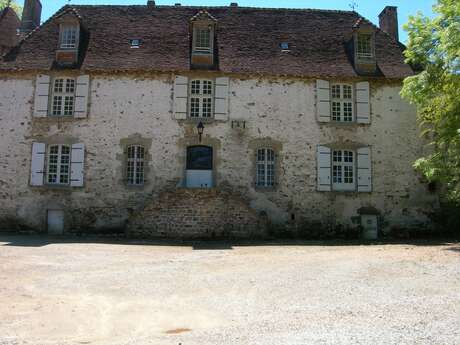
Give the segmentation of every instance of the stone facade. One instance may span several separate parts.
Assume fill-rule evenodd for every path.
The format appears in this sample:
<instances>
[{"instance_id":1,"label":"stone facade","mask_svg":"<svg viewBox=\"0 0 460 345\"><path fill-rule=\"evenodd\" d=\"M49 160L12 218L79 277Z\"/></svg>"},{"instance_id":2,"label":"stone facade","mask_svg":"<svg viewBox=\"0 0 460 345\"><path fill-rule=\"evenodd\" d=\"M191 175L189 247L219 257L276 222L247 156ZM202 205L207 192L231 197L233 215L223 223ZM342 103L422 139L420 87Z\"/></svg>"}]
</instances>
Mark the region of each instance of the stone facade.
<instances>
[{"instance_id":1,"label":"stone facade","mask_svg":"<svg viewBox=\"0 0 460 345\"><path fill-rule=\"evenodd\" d=\"M437 205L437 195L429 192L427 186L412 168L413 161L422 154L422 144L417 127L415 109L400 98L401 83L370 79L371 124L320 123L317 119L317 99L316 80L311 78L284 78L230 75L228 120L210 120L206 122L201 144L212 146L215 155L213 171L215 190L192 193L184 189L186 153L187 146L199 143L195 120L177 120L174 116L174 75L153 73L90 74L89 108L87 118L37 118L32 116L37 73L4 73L0 77L0 228L12 228L12 223L43 232L47 230L47 209L63 209L65 217L65 231L129 230L129 234L145 236L151 228L151 236L171 234L182 237L220 236L226 234L234 236L261 235L266 214L270 223L282 227L313 223L329 227L338 225L356 227L359 209L366 207L379 210L381 230L386 231L393 227L420 227L429 225L429 214ZM372 191L368 193L348 192L318 192L316 146L325 145L370 146L372 151ZM84 163L84 187L76 188L48 185L36 187L30 185L31 154L32 142L49 142L84 143L86 153ZM125 145L141 140L147 149L145 185L140 187L125 185ZM255 188L255 149L267 143L276 150L276 184L272 189ZM244 128L232 126L235 121L244 121ZM217 71L207 76L222 76ZM343 82L352 82L360 80L337 80ZM201 72L189 72L190 77Z\"/></svg>"}]
</instances>

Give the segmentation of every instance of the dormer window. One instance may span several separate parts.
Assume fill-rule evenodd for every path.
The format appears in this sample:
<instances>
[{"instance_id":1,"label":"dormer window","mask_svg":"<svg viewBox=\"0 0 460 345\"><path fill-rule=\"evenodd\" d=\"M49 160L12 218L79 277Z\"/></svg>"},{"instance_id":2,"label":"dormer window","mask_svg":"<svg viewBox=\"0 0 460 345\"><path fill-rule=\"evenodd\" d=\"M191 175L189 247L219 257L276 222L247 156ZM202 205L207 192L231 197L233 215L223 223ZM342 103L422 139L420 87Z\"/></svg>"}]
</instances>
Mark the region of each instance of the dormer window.
<instances>
[{"instance_id":1,"label":"dormer window","mask_svg":"<svg viewBox=\"0 0 460 345\"><path fill-rule=\"evenodd\" d=\"M210 51L212 47L211 42L211 28L209 27L199 27L195 28L195 43L194 50L197 51L205 51L209 52Z\"/></svg>"},{"instance_id":2,"label":"dormer window","mask_svg":"<svg viewBox=\"0 0 460 345\"><path fill-rule=\"evenodd\" d=\"M289 45L289 43L287 42L281 42L280 45L280 47L282 51L286 51L290 50Z\"/></svg>"},{"instance_id":3,"label":"dormer window","mask_svg":"<svg viewBox=\"0 0 460 345\"><path fill-rule=\"evenodd\" d=\"M130 43L131 48L139 48L141 43L140 39L132 39L131 38Z\"/></svg>"},{"instance_id":4,"label":"dormer window","mask_svg":"<svg viewBox=\"0 0 460 345\"><path fill-rule=\"evenodd\" d=\"M73 25L63 25L61 29L61 33L60 48L63 49L74 49L78 46L77 45L78 27Z\"/></svg>"},{"instance_id":5,"label":"dormer window","mask_svg":"<svg viewBox=\"0 0 460 345\"><path fill-rule=\"evenodd\" d=\"M57 43L56 58L57 64L68 67L73 66L78 62L79 49L81 32L81 28L80 21L76 13L71 9L70 9L55 20L57 25L59 25L59 39Z\"/></svg>"},{"instance_id":6,"label":"dormer window","mask_svg":"<svg viewBox=\"0 0 460 345\"><path fill-rule=\"evenodd\" d=\"M358 58L361 59L372 59L373 57L372 40L372 35L370 34L359 33L357 36L357 46L356 53Z\"/></svg>"},{"instance_id":7,"label":"dormer window","mask_svg":"<svg viewBox=\"0 0 460 345\"><path fill-rule=\"evenodd\" d=\"M191 62L192 68L205 69L213 68L215 66L214 51L214 46L216 26L216 19L204 10L199 12L191 18L191 36L192 40L191 45Z\"/></svg>"}]
</instances>

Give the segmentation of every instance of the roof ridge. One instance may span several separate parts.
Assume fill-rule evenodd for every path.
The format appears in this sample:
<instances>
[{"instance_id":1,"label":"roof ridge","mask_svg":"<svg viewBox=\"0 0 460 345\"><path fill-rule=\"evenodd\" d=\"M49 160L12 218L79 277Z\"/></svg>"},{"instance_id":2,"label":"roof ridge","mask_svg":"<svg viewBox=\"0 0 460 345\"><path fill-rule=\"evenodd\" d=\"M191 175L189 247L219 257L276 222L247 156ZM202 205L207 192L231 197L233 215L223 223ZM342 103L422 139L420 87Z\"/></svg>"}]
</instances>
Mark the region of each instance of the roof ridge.
<instances>
[{"instance_id":1,"label":"roof ridge","mask_svg":"<svg viewBox=\"0 0 460 345\"><path fill-rule=\"evenodd\" d=\"M209 6L187 5L176 6L174 5L158 5L152 6L135 4L129 5L95 4L84 4L80 5L65 5L64 7L68 6L77 7L117 7L121 8L134 7L157 8L175 8L182 9L180 8L201 9L229 9L236 10L243 9L266 10L280 10L295 11L304 12L302 11L321 12L346 13L360 15L355 11L345 10L327 9L305 8L288 8L277 7L237 6Z\"/></svg>"}]
</instances>

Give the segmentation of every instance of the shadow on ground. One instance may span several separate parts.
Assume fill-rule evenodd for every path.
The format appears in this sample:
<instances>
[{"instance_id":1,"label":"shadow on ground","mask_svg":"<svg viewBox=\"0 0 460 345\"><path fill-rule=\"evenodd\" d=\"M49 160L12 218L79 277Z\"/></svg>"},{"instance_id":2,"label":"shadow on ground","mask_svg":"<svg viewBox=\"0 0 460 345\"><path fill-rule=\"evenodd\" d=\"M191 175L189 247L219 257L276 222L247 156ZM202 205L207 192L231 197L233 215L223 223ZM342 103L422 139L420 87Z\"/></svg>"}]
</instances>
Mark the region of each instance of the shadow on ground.
<instances>
[{"instance_id":1,"label":"shadow on ground","mask_svg":"<svg viewBox=\"0 0 460 345\"><path fill-rule=\"evenodd\" d=\"M184 246L191 247L195 250L231 250L236 246L346 246L369 245L393 245L397 244L404 245L429 246L435 246L450 245L460 243L460 239L456 238L450 238L418 240L379 240L375 241L343 240L324 240L318 241L291 239L244 240L196 240L162 239L140 240L128 239L121 236L117 237L113 237L99 235L73 236L69 235L61 236L39 235L16 235L0 235L0 246L41 247L56 244L85 243L94 243L118 245L141 245L164 246ZM460 246L445 249L460 253Z\"/></svg>"}]
</instances>

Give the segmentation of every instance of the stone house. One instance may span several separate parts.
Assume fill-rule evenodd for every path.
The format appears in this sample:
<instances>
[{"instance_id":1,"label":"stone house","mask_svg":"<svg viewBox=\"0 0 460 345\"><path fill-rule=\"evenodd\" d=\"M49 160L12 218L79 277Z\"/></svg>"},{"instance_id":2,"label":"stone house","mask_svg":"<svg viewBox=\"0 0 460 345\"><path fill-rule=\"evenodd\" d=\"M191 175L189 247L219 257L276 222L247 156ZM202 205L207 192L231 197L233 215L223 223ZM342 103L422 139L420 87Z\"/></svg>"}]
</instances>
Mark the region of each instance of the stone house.
<instances>
[{"instance_id":1,"label":"stone house","mask_svg":"<svg viewBox=\"0 0 460 345\"><path fill-rule=\"evenodd\" d=\"M7 6L2 10L0 12L0 56L4 54L18 43L18 31L20 27L21 22L16 13L11 7Z\"/></svg>"},{"instance_id":2,"label":"stone house","mask_svg":"<svg viewBox=\"0 0 460 345\"><path fill-rule=\"evenodd\" d=\"M387 6L380 15L380 28L353 11L245 8L233 3L227 7L156 6L153 0L138 6L99 6L67 5L39 27L38 0L26 0L23 20L31 32L13 49L4 56L0 64L0 228L19 226L50 233L81 231L126 231L133 236L172 236L189 237L262 235L274 227L291 231L363 227L372 236L395 227L429 226L429 214L437 205L437 197L412 168L412 162L423 153L416 122L416 110L399 96L403 78L415 73L404 61L402 44L398 42L397 8Z\"/></svg>"}]
</instances>

